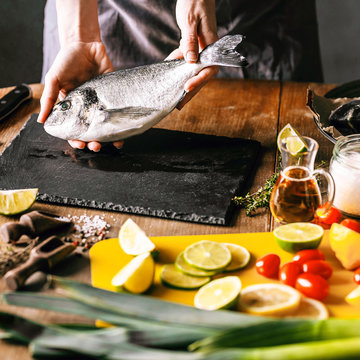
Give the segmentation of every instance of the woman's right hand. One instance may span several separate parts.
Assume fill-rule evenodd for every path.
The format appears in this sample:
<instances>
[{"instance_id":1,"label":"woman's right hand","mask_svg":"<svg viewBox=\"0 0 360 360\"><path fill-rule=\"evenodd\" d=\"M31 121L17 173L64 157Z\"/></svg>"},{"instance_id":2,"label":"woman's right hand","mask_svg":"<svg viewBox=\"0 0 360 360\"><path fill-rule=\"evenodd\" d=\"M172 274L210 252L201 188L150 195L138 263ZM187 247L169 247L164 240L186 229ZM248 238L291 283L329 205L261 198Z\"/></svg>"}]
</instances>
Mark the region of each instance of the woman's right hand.
<instances>
[{"instance_id":1,"label":"woman's right hand","mask_svg":"<svg viewBox=\"0 0 360 360\"><path fill-rule=\"evenodd\" d=\"M45 77L45 84L43 93L40 100L41 110L37 121L43 124L50 113L58 98L63 99L68 92L94 77L100 74L113 71L113 67L107 55L105 47L102 42L82 42L78 41L69 44L61 48L53 64ZM87 143L77 140L70 140L69 143L72 147L82 149L87 145L90 150L99 151L102 145L97 142L91 142ZM113 144L117 147L122 147L122 142L117 142Z\"/></svg>"}]
</instances>

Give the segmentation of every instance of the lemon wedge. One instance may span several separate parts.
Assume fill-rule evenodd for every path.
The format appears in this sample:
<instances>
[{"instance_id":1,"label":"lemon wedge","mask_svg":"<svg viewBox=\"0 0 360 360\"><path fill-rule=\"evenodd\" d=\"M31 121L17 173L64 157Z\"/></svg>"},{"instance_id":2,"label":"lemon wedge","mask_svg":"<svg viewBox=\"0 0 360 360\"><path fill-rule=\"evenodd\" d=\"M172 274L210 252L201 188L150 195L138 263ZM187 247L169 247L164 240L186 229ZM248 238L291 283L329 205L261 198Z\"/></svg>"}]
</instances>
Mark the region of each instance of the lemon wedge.
<instances>
[{"instance_id":1,"label":"lemon wedge","mask_svg":"<svg viewBox=\"0 0 360 360\"><path fill-rule=\"evenodd\" d=\"M133 220L129 218L125 222L121 227L119 233L119 242L121 247L125 253L130 255L134 255L134 256L153 251L155 248L155 244L147 237L145 233Z\"/></svg>"},{"instance_id":2,"label":"lemon wedge","mask_svg":"<svg viewBox=\"0 0 360 360\"><path fill-rule=\"evenodd\" d=\"M340 261L344 268L349 270L354 269L360 266L360 235L359 233L344 226L340 224L334 223L330 229L329 235L330 247L335 253L336 258Z\"/></svg>"},{"instance_id":3,"label":"lemon wedge","mask_svg":"<svg viewBox=\"0 0 360 360\"><path fill-rule=\"evenodd\" d=\"M240 279L236 276L229 276L221 278L212 281L200 288L195 296L194 301L195 307L201 309L205 310L209 310L228 309L234 307L239 297L242 285Z\"/></svg>"},{"instance_id":4,"label":"lemon wedge","mask_svg":"<svg viewBox=\"0 0 360 360\"><path fill-rule=\"evenodd\" d=\"M346 296L345 299L349 304L356 305L360 305L360 285L359 285Z\"/></svg>"},{"instance_id":5,"label":"lemon wedge","mask_svg":"<svg viewBox=\"0 0 360 360\"><path fill-rule=\"evenodd\" d=\"M178 289L182 289L189 290L197 289L209 282L211 279L211 277L197 277L186 274L180 271L172 264L167 264L163 266L160 275L160 279L164 285Z\"/></svg>"},{"instance_id":6,"label":"lemon wedge","mask_svg":"<svg viewBox=\"0 0 360 360\"><path fill-rule=\"evenodd\" d=\"M153 258L149 252L137 256L134 258L114 276L111 283L118 291L122 291L124 289L132 293L138 294L147 291L152 284L154 276L155 268L155 264Z\"/></svg>"},{"instance_id":7,"label":"lemon wedge","mask_svg":"<svg viewBox=\"0 0 360 360\"><path fill-rule=\"evenodd\" d=\"M221 270L231 263L231 253L229 249L224 245L213 241L206 240L202 240L187 247L184 251L184 258L186 262L195 267L204 270Z\"/></svg>"},{"instance_id":8,"label":"lemon wedge","mask_svg":"<svg viewBox=\"0 0 360 360\"><path fill-rule=\"evenodd\" d=\"M265 283L261 284L256 284L248 286L243 290L241 291L240 298L240 308L245 312L256 315L273 315L271 316L286 315L292 313L297 309L300 303L301 297L300 293L292 287L283 284L271 283Z\"/></svg>"},{"instance_id":9,"label":"lemon wedge","mask_svg":"<svg viewBox=\"0 0 360 360\"><path fill-rule=\"evenodd\" d=\"M32 206L36 199L38 192L37 187L32 189L5 190L0 191L0 214L7 215L14 215L23 212L27 210Z\"/></svg>"}]
</instances>

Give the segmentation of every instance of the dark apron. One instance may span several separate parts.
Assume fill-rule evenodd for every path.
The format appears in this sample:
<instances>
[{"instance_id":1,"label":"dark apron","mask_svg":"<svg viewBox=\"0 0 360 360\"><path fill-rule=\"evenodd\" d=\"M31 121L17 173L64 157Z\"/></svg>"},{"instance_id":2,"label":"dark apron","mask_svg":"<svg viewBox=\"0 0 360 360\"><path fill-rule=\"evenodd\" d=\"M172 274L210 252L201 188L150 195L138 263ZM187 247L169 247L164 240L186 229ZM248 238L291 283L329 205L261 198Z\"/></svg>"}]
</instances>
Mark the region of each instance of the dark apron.
<instances>
[{"instance_id":1,"label":"dark apron","mask_svg":"<svg viewBox=\"0 0 360 360\"><path fill-rule=\"evenodd\" d=\"M323 82L320 57L315 0L216 0L216 8L218 32L219 37L229 34L245 34L244 51L251 65L243 69L221 67L218 77L224 77ZM98 10L102 39L115 69L127 68L161 61L179 45L180 32L175 20L175 8L176 0L98 0ZM42 81L59 50L55 4L55 0L48 0L45 8L44 31L44 56Z\"/></svg>"}]
</instances>

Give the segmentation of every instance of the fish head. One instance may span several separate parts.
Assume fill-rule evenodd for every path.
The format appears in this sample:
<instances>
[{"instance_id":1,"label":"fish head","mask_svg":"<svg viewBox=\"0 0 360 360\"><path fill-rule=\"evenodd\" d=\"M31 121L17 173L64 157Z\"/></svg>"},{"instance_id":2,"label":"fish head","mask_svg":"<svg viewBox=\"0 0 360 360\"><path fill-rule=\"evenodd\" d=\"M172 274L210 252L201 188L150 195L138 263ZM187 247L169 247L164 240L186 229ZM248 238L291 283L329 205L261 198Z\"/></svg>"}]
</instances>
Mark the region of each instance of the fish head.
<instances>
[{"instance_id":1,"label":"fish head","mask_svg":"<svg viewBox=\"0 0 360 360\"><path fill-rule=\"evenodd\" d=\"M86 133L91 123L96 115L102 108L99 103L99 101L95 90L91 88L82 88L80 87L69 93L63 100L58 102L53 108L44 125L45 131L51 135L65 140L80 139L82 134Z\"/></svg>"}]
</instances>

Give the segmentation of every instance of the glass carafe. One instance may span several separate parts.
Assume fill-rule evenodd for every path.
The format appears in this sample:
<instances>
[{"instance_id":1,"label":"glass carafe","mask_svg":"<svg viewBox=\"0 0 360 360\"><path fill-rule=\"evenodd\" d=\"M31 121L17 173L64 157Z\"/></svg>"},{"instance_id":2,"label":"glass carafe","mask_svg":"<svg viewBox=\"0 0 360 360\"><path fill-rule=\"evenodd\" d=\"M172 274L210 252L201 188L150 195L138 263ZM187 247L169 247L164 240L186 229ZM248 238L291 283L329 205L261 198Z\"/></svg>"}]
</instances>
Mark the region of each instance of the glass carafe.
<instances>
[{"instance_id":1,"label":"glass carafe","mask_svg":"<svg viewBox=\"0 0 360 360\"><path fill-rule=\"evenodd\" d=\"M270 200L270 209L276 221L280 223L309 222L313 220L317 208L322 205L322 198L316 175L319 175L325 178L327 182L327 206L325 212L332 206L334 195L334 183L333 179L329 173L322 169L318 169L314 170L314 164L319 145L314 139L307 137L303 137L306 145L302 151L292 154L286 145L292 141L288 137L281 142L282 169L278 179L273 189Z\"/></svg>"}]
</instances>

